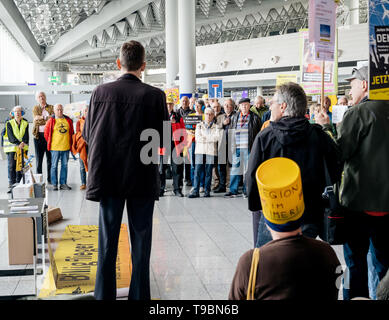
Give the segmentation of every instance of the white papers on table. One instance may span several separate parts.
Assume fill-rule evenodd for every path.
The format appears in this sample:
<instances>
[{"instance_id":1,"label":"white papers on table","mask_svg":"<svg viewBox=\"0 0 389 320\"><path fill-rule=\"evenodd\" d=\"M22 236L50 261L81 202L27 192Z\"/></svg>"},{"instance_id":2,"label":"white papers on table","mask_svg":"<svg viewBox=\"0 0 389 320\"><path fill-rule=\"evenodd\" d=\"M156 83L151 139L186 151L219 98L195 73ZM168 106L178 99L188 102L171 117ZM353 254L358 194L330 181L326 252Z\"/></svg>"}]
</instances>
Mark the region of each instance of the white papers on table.
<instances>
[{"instance_id":1,"label":"white papers on table","mask_svg":"<svg viewBox=\"0 0 389 320\"><path fill-rule=\"evenodd\" d=\"M38 206L36 205L37 206L32 206L16 207L11 207L11 212L16 211L32 211L30 210L36 211L38 210Z\"/></svg>"},{"instance_id":2,"label":"white papers on table","mask_svg":"<svg viewBox=\"0 0 389 320\"><path fill-rule=\"evenodd\" d=\"M8 205L11 207L20 207L25 206L29 204L29 202L15 202Z\"/></svg>"}]
</instances>

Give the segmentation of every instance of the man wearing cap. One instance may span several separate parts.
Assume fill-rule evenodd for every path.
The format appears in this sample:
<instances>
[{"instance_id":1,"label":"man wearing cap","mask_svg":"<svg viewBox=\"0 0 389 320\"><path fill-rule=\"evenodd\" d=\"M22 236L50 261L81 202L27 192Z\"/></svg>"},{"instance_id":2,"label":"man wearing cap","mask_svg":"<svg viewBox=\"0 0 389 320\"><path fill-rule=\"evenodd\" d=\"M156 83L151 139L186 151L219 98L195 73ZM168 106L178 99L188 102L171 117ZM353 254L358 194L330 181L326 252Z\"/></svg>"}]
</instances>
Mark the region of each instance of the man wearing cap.
<instances>
[{"instance_id":1,"label":"man wearing cap","mask_svg":"<svg viewBox=\"0 0 389 320\"><path fill-rule=\"evenodd\" d=\"M232 167L230 177L230 191L224 195L229 198L237 196L239 184L242 177L246 172L249 155L255 138L261 127L261 120L257 115L250 111L250 98L242 98L239 102L239 107L240 111L235 114L232 119L229 131L231 132L232 139L231 143L232 149ZM246 191L245 180L243 183L243 192L245 198L246 196Z\"/></svg>"},{"instance_id":2,"label":"man wearing cap","mask_svg":"<svg viewBox=\"0 0 389 320\"><path fill-rule=\"evenodd\" d=\"M374 268L380 281L384 276L389 267L389 240L387 235L389 228L389 187L387 171L389 160L389 145L387 139L389 135L389 101L374 101L368 99L368 67L354 68L350 77L346 79L351 85L350 95L354 106L346 111L343 120L337 129L336 141L341 151L341 156L344 163L344 176L341 188L341 204L349 210L347 222L349 227L348 239L344 245L344 254L349 273L349 286L343 290L344 299L351 299L355 297L369 297L368 272L373 272L368 266L367 259L369 247ZM328 130L329 120L327 114L317 114L316 122L322 125L324 129ZM375 287L370 286L374 295Z\"/></svg>"},{"instance_id":3,"label":"man wearing cap","mask_svg":"<svg viewBox=\"0 0 389 320\"><path fill-rule=\"evenodd\" d=\"M256 170L261 163L269 159L277 157L285 157L293 160L299 165L301 172L305 206L304 220L302 224L302 231L304 235L314 238L321 234L325 204L322 198L322 194L326 185L324 163L326 163L332 184L340 180L342 165L339 160L338 149L333 140L318 125L310 124L306 116L307 100L306 95L302 87L296 83L289 82L281 85L277 88L271 102L271 120L270 125L259 133L255 139L249 159L246 177L247 185L249 210L253 212L254 245L261 246L270 240L270 236L265 228L261 214L262 209L255 177Z\"/></svg>"},{"instance_id":4,"label":"man wearing cap","mask_svg":"<svg viewBox=\"0 0 389 320\"><path fill-rule=\"evenodd\" d=\"M273 240L259 249L259 261L256 273L254 299L259 300L276 300L289 299L326 301L338 299L337 274L340 264L336 254L329 244L303 236L301 226L304 215L304 196L301 191L302 184L300 171L298 165L292 160L285 158L274 158L264 162L258 169L256 176L258 186L256 191L260 193L266 225L271 234ZM253 248L244 254L240 259L234 276L229 295L229 300L246 300L253 255Z\"/></svg>"}]
</instances>

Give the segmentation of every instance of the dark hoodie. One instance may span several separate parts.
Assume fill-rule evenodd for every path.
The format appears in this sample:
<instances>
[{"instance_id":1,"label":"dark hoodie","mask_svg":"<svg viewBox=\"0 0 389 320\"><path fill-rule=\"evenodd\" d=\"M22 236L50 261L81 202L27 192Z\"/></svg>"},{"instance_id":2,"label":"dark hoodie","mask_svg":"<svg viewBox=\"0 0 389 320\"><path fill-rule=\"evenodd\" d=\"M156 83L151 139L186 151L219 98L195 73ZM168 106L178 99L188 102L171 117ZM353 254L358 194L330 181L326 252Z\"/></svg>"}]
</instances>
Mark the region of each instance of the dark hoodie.
<instances>
[{"instance_id":1,"label":"dark hoodie","mask_svg":"<svg viewBox=\"0 0 389 320\"><path fill-rule=\"evenodd\" d=\"M337 147L333 140L325 133L319 125L314 124L310 124L306 118L301 118L283 117L278 121L270 123L269 127L260 132L256 137L250 154L246 176L246 180L248 195L249 210L254 211L262 210L261 204L255 176L257 168L262 162L275 157L285 157L293 160L300 166L303 189L304 203L305 201L304 223L320 223L323 218L324 203L321 196L325 188L324 157L333 183L340 180L342 170L342 166L339 160L339 152Z\"/></svg>"}]
</instances>

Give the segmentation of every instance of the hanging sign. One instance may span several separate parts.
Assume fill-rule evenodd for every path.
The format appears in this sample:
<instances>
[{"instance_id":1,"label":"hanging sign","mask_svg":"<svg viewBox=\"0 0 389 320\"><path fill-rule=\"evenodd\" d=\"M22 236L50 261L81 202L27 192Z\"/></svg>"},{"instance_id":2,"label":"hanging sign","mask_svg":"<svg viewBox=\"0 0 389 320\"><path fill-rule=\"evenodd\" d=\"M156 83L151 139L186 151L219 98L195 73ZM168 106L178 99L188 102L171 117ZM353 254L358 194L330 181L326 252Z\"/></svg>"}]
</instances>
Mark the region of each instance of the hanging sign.
<instances>
[{"instance_id":1,"label":"hanging sign","mask_svg":"<svg viewBox=\"0 0 389 320\"><path fill-rule=\"evenodd\" d=\"M337 6L334 0L309 0L309 15L308 19L309 31L309 42L313 43L314 56L316 60L334 61L335 57L336 10Z\"/></svg>"}]
</instances>

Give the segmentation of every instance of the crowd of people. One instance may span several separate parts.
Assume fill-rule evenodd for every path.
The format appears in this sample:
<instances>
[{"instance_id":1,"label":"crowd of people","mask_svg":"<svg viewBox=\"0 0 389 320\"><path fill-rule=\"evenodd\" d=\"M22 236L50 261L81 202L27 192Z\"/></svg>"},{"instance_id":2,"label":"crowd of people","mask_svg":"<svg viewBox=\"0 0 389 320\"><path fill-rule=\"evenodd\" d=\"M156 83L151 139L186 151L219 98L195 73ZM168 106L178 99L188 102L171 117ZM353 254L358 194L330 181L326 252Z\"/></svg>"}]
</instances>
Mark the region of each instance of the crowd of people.
<instances>
[{"instance_id":1,"label":"crowd of people","mask_svg":"<svg viewBox=\"0 0 389 320\"><path fill-rule=\"evenodd\" d=\"M76 132L74 132L74 127L72 119L63 113L63 108L62 104L51 105L47 103L45 92L37 92L36 97L37 105L33 107L33 125L32 132L35 151L36 174L42 174L42 168L44 157L46 155L47 171L47 178L46 182L48 186L52 186L52 190L71 190L71 188L67 183L67 178L69 154L75 155L79 153L81 183L80 190L86 189L87 154L86 153L87 147L81 135L87 111L87 107L85 107L82 114L76 124ZM21 106L15 106L6 120L5 127L2 133L2 145L7 156L8 160L8 178L9 186L8 193L11 193L14 186L22 180L22 167L27 157L30 142L28 121L23 118L25 112ZM61 162L59 182L58 179L58 163Z\"/></svg>"},{"instance_id":2,"label":"crowd of people","mask_svg":"<svg viewBox=\"0 0 389 320\"><path fill-rule=\"evenodd\" d=\"M192 187L187 198L210 197L212 192L223 193L226 198L238 197L241 186L253 218L253 247L259 248L258 277L254 286L253 299L310 299L312 292L319 292L322 299L337 299L336 273L340 264L330 244L315 239L322 236L324 210L327 205L321 194L327 186L326 172L332 184L340 183L340 202L344 209L348 227L346 241L343 247L347 269L343 291L344 300L360 297L375 297L378 282L384 279L389 267L389 257L387 229L389 225L389 185L385 173L389 159L389 145L383 137L389 136L389 101L368 101L368 67L355 68L348 80L351 86L350 101L345 97L339 97L338 104L349 105L342 122L332 125L331 100L326 96L323 106L314 103L308 107L308 98L300 85L290 82L278 86L270 102L258 95L252 106L250 98L243 98L236 102L229 97L222 102L204 95L201 99L183 96L178 107L163 91L141 82L141 74L145 69L145 51L140 43L133 41L123 44L117 64L123 74L117 81L98 86L92 93L89 107L78 121L74 134L72 120L64 114L62 104L47 105L45 93L37 93L38 105L33 108L33 132L38 174L42 172L42 162L45 154L47 163L47 183L53 185L53 189L69 190L67 183L67 165L70 153L80 153L81 189L86 189L86 199L100 202L98 264L95 292L96 299L114 299L116 295L115 265L119 231L124 207L126 203L130 230L133 265L129 299L150 299L149 267L154 201L165 195L167 175L172 174L174 196L183 197L183 185ZM276 220L266 209L265 197L278 198L276 194L259 190L259 176L268 177L275 188L283 186L274 179L282 170L274 164L262 173L262 165L279 158L293 161L301 180L303 209L290 210L290 214L280 211ZM19 163L29 145L28 122L23 119L23 109L18 106L13 109L12 119L7 121L4 139L4 149L8 156L10 186L20 180ZM160 143L158 163L143 163L140 156L148 142L139 138L144 129L153 129L163 138L163 125L168 122L172 139L166 145ZM245 299L249 287L250 269L255 250L251 250L243 255L238 264L229 295L229 299ZM57 175L59 160L61 164L59 183ZM368 273L374 275L375 281L369 281ZM146 100L148 109L146 115L143 106ZM368 264L368 253L372 260Z\"/></svg>"}]
</instances>

